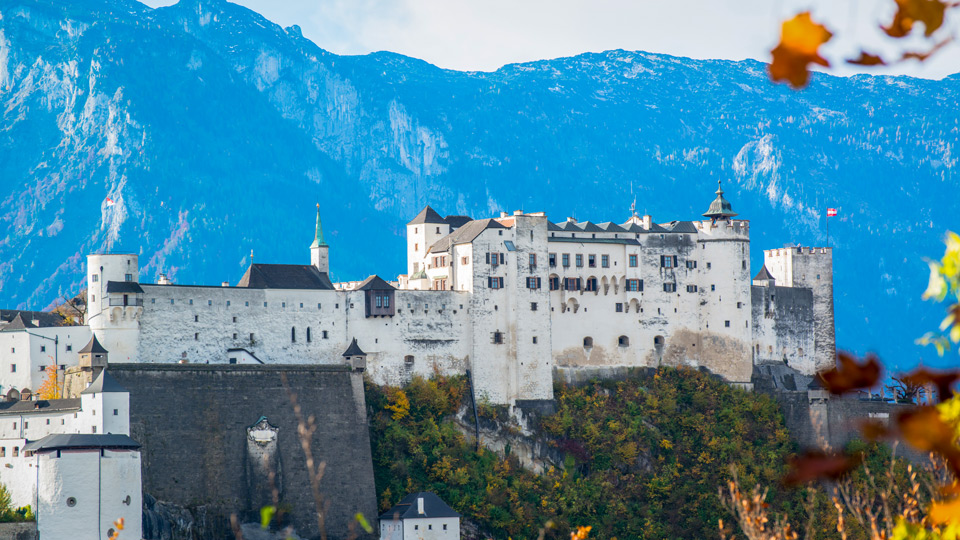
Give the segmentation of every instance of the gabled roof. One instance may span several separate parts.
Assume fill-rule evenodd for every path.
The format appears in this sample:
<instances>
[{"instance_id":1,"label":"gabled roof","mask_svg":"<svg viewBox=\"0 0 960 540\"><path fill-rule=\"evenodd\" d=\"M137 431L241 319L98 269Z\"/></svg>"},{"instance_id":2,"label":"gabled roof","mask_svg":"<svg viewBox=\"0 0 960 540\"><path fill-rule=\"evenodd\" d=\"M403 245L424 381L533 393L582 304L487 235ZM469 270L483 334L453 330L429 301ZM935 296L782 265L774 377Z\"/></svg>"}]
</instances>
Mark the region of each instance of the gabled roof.
<instances>
[{"instance_id":1,"label":"gabled roof","mask_svg":"<svg viewBox=\"0 0 960 540\"><path fill-rule=\"evenodd\" d=\"M563 222L556 224L557 230L564 231L576 231L578 232L582 230L577 224L577 223L573 221L568 220Z\"/></svg>"},{"instance_id":2,"label":"gabled roof","mask_svg":"<svg viewBox=\"0 0 960 540\"><path fill-rule=\"evenodd\" d=\"M23 414L32 412L45 413L79 409L81 405L81 401L78 397L71 399L63 399L28 401L16 401L0 402L0 415L5 414Z\"/></svg>"},{"instance_id":3,"label":"gabled roof","mask_svg":"<svg viewBox=\"0 0 960 540\"><path fill-rule=\"evenodd\" d=\"M342 356L344 357L363 356L367 356L366 353L361 350L356 339L357 338L353 338L350 344L347 349Z\"/></svg>"},{"instance_id":4,"label":"gabled roof","mask_svg":"<svg viewBox=\"0 0 960 540\"><path fill-rule=\"evenodd\" d=\"M617 232L615 233L624 232L628 232L623 228L615 223L609 222L605 222L597 225L599 228L605 232Z\"/></svg>"},{"instance_id":5,"label":"gabled roof","mask_svg":"<svg viewBox=\"0 0 960 540\"><path fill-rule=\"evenodd\" d=\"M548 221L548 225L547 227L548 231L562 231L563 229L559 226L558 225Z\"/></svg>"},{"instance_id":6,"label":"gabled roof","mask_svg":"<svg viewBox=\"0 0 960 540\"><path fill-rule=\"evenodd\" d=\"M315 267L311 265L265 264L251 264L237 286L241 287L263 289L313 289L330 290L335 289L327 274L321 272Z\"/></svg>"},{"instance_id":7,"label":"gabled roof","mask_svg":"<svg viewBox=\"0 0 960 540\"><path fill-rule=\"evenodd\" d=\"M37 328L32 323L24 320L20 313L17 313L13 319L1 330L5 332L12 331L25 330L31 328Z\"/></svg>"},{"instance_id":8,"label":"gabled roof","mask_svg":"<svg viewBox=\"0 0 960 540\"><path fill-rule=\"evenodd\" d=\"M414 218L406 225L425 224L440 224L445 223L444 219L428 205Z\"/></svg>"},{"instance_id":9,"label":"gabled roof","mask_svg":"<svg viewBox=\"0 0 960 540\"><path fill-rule=\"evenodd\" d=\"M583 231L586 232L604 232L601 228L589 221L584 222L575 224Z\"/></svg>"},{"instance_id":10,"label":"gabled roof","mask_svg":"<svg viewBox=\"0 0 960 540\"><path fill-rule=\"evenodd\" d=\"M461 517L458 513L451 508L441 499L436 494L429 492L421 492L408 495L393 507L379 516L381 520L431 518L446 518ZM423 498L423 513L419 513L418 499Z\"/></svg>"},{"instance_id":11,"label":"gabled roof","mask_svg":"<svg viewBox=\"0 0 960 540\"><path fill-rule=\"evenodd\" d=\"M120 434L52 434L36 441L30 442L23 446L23 451L32 452L50 451L61 449L76 449L81 448L100 449L104 448L111 449L138 449L141 445L128 436Z\"/></svg>"},{"instance_id":12,"label":"gabled roof","mask_svg":"<svg viewBox=\"0 0 960 540\"><path fill-rule=\"evenodd\" d=\"M495 219L489 219L475 220L468 223L439 240L430 247L427 251L432 253L445 252L449 251L453 245L467 243L471 242L484 231L488 229L507 229Z\"/></svg>"},{"instance_id":13,"label":"gabled roof","mask_svg":"<svg viewBox=\"0 0 960 540\"><path fill-rule=\"evenodd\" d=\"M359 285L358 285L356 290L393 290L397 288L395 287L378 276L376 275L372 275L367 278Z\"/></svg>"},{"instance_id":14,"label":"gabled roof","mask_svg":"<svg viewBox=\"0 0 960 540\"><path fill-rule=\"evenodd\" d=\"M669 223L660 225L668 232L675 233L691 233L696 234L698 231L695 225L689 221L673 221Z\"/></svg>"},{"instance_id":15,"label":"gabled roof","mask_svg":"<svg viewBox=\"0 0 960 540\"><path fill-rule=\"evenodd\" d=\"M24 321L28 321L30 325L35 319L39 323L38 327L44 327L61 326L65 324L65 320L63 316L57 313L50 312L19 310L0 310L0 322L10 322L19 315Z\"/></svg>"},{"instance_id":16,"label":"gabled roof","mask_svg":"<svg viewBox=\"0 0 960 540\"><path fill-rule=\"evenodd\" d=\"M755 281L775 281L775 279L769 272L765 264L758 273L753 279Z\"/></svg>"},{"instance_id":17,"label":"gabled roof","mask_svg":"<svg viewBox=\"0 0 960 540\"><path fill-rule=\"evenodd\" d=\"M108 281L106 291L108 293L142 293L144 292L138 283L134 282L120 281Z\"/></svg>"},{"instance_id":18,"label":"gabled roof","mask_svg":"<svg viewBox=\"0 0 960 540\"><path fill-rule=\"evenodd\" d=\"M443 220L450 225L452 229L456 229L473 220L470 216L456 215L449 215Z\"/></svg>"},{"instance_id":19,"label":"gabled roof","mask_svg":"<svg viewBox=\"0 0 960 540\"><path fill-rule=\"evenodd\" d=\"M110 393L124 393L128 391L123 387L104 369L100 374L81 394Z\"/></svg>"},{"instance_id":20,"label":"gabled roof","mask_svg":"<svg viewBox=\"0 0 960 540\"><path fill-rule=\"evenodd\" d=\"M91 339L83 348L78 351L78 353L109 353L100 343L94 334Z\"/></svg>"}]
</instances>

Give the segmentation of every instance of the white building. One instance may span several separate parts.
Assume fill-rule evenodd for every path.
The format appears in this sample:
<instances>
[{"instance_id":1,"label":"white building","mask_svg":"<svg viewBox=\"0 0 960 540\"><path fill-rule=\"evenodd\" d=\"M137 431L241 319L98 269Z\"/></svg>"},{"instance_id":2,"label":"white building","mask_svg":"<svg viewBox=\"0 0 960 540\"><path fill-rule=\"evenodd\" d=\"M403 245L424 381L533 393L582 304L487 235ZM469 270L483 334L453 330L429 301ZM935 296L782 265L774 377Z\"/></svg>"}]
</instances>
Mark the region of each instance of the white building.
<instances>
[{"instance_id":1,"label":"white building","mask_svg":"<svg viewBox=\"0 0 960 540\"><path fill-rule=\"evenodd\" d=\"M0 480L10 491L14 508L29 505L35 512L40 538L104 539L114 520L123 517L129 536L139 538L141 527L141 486L139 445L129 437L129 393L104 369L79 398L50 400L25 400L0 402Z\"/></svg>"},{"instance_id":2,"label":"white building","mask_svg":"<svg viewBox=\"0 0 960 540\"><path fill-rule=\"evenodd\" d=\"M389 510L380 516L380 540L460 540L460 515L452 509L436 495L430 492L420 492L409 495Z\"/></svg>"},{"instance_id":3,"label":"white building","mask_svg":"<svg viewBox=\"0 0 960 540\"><path fill-rule=\"evenodd\" d=\"M428 206L407 225L407 272L391 283L373 275L365 280L333 284L328 277L329 247L324 241L318 214L310 264L251 264L237 285L206 286L140 282L136 254L98 254L88 256L88 323L116 362L340 363L340 353L355 338L367 354L367 372L378 383L400 385L412 375L455 374L471 371L477 393L494 403L552 398L553 376L603 375L624 368L686 365L706 368L735 384L749 386L755 362L786 362L807 374L833 362L832 260L829 248L778 249L765 252L766 269L751 280L749 221L738 219L719 188L703 219L655 224L650 216L632 216L623 224L568 220L552 224L544 213L521 213L477 220L461 216L442 217Z\"/></svg>"},{"instance_id":4,"label":"white building","mask_svg":"<svg viewBox=\"0 0 960 540\"><path fill-rule=\"evenodd\" d=\"M56 364L61 381L65 370L78 364L78 354L80 347L91 339L91 329L87 326L60 326L55 324L57 317L47 313L25 312L9 312L13 315L9 322L0 320L0 396L12 399L20 399L20 393L30 394L35 393L47 377L46 368Z\"/></svg>"}]
</instances>

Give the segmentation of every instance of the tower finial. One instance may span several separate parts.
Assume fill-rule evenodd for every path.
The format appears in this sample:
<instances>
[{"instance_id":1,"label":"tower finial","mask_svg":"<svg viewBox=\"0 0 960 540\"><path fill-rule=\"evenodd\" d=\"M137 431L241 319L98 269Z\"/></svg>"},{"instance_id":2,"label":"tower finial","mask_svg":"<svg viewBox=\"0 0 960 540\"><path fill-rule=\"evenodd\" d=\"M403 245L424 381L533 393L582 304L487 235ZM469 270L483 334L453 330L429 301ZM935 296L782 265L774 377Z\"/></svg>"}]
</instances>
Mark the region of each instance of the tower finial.
<instances>
[{"instance_id":1,"label":"tower finial","mask_svg":"<svg viewBox=\"0 0 960 540\"><path fill-rule=\"evenodd\" d=\"M723 220L727 220L738 215L737 213L733 212L730 202L723 197L723 192L721 184L721 180L718 180L718 190L715 192L717 196L711 204L707 212L702 215L715 223L718 219Z\"/></svg>"},{"instance_id":2,"label":"tower finial","mask_svg":"<svg viewBox=\"0 0 960 540\"><path fill-rule=\"evenodd\" d=\"M313 248L327 246L324 240L320 215L320 206L317 202L317 211L316 224L315 237L313 242L310 247Z\"/></svg>"},{"instance_id":3,"label":"tower finial","mask_svg":"<svg viewBox=\"0 0 960 540\"><path fill-rule=\"evenodd\" d=\"M716 192L715 193L719 195L721 195L724 193L722 189L721 183L722 181L718 179L718 188Z\"/></svg>"}]
</instances>

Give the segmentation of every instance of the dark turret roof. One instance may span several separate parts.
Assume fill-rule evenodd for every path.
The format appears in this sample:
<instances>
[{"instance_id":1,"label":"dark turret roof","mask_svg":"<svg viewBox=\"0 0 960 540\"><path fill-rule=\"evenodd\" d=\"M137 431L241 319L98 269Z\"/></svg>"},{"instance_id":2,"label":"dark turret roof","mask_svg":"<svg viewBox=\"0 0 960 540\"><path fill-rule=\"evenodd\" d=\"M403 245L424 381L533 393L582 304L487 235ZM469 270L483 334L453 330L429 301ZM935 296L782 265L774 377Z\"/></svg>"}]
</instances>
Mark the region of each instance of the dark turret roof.
<instances>
[{"instance_id":1,"label":"dark turret roof","mask_svg":"<svg viewBox=\"0 0 960 540\"><path fill-rule=\"evenodd\" d=\"M371 275L362 282L357 288L357 290L393 290L397 288L395 287L378 276L376 275Z\"/></svg>"},{"instance_id":2,"label":"dark turret roof","mask_svg":"<svg viewBox=\"0 0 960 540\"><path fill-rule=\"evenodd\" d=\"M755 281L775 281L775 279L769 272L765 264L758 273L753 279Z\"/></svg>"},{"instance_id":3,"label":"dark turret roof","mask_svg":"<svg viewBox=\"0 0 960 540\"><path fill-rule=\"evenodd\" d=\"M379 518L390 520L397 519L401 520L406 519L429 518L448 518L459 517L461 516L435 494L430 492L421 492L408 495L392 508L382 514ZM419 513L419 506L416 500L420 498L423 498L423 514Z\"/></svg>"},{"instance_id":4,"label":"dark turret roof","mask_svg":"<svg viewBox=\"0 0 960 540\"><path fill-rule=\"evenodd\" d=\"M737 216L738 214L732 211L732 204L723 197L723 192L720 181L718 181L718 190L715 192L717 196L711 204L707 212L703 214L703 216L714 220L719 219L723 219Z\"/></svg>"},{"instance_id":5,"label":"dark turret roof","mask_svg":"<svg viewBox=\"0 0 960 540\"><path fill-rule=\"evenodd\" d=\"M91 339L83 348L78 351L79 354L86 353L109 353L100 343L95 334Z\"/></svg>"},{"instance_id":6,"label":"dark turret roof","mask_svg":"<svg viewBox=\"0 0 960 540\"><path fill-rule=\"evenodd\" d=\"M27 444L23 447L23 451L36 452L49 451L68 448L75 449L84 448L99 449L103 448L124 449L138 449L141 445L128 436L121 434L53 434Z\"/></svg>"},{"instance_id":7,"label":"dark turret roof","mask_svg":"<svg viewBox=\"0 0 960 540\"><path fill-rule=\"evenodd\" d=\"M263 289L313 289L330 290L335 289L327 274L321 272L315 267L311 265L265 264L251 264L237 286L241 287Z\"/></svg>"},{"instance_id":8,"label":"dark turret roof","mask_svg":"<svg viewBox=\"0 0 960 540\"><path fill-rule=\"evenodd\" d=\"M423 210L412 220L406 225L425 224L439 224L446 223L444 219L435 211L429 206L425 206Z\"/></svg>"},{"instance_id":9,"label":"dark turret roof","mask_svg":"<svg viewBox=\"0 0 960 540\"><path fill-rule=\"evenodd\" d=\"M115 393L129 392L123 387L104 369L93 383L80 393L82 394Z\"/></svg>"},{"instance_id":10,"label":"dark turret roof","mask_svg":"<svg viewBox=\"0 0 960 540\"><path fill-rule=\"evenodd\" d=\"M366 356L366 353L361 350L355 337L353 339L347 349L343 354L342 357Z\"/></svg>"},{"instance_id":11,"label":"dark turret roof","mask_svg":"<svg viewBox=\"0 0 960 540\"><path fill-rule=\"evenodd\" d=\"M13 319L4 327L2 331L10 331L25 330L29 328L35 328L35 326L30 322L24 320L20 313L17 313Z\"/></svg>"},{"instance_id":12,"label":"dark turret roof","mask_svg":"<svg viewBox=\"0 0 960 540\"><path fill-rule=\"evenodd\" d=\"M473 220L470 216L456 215L449 215L443 220L450 225L452 229L456 229Z\"/></svg>"}]
</instances>

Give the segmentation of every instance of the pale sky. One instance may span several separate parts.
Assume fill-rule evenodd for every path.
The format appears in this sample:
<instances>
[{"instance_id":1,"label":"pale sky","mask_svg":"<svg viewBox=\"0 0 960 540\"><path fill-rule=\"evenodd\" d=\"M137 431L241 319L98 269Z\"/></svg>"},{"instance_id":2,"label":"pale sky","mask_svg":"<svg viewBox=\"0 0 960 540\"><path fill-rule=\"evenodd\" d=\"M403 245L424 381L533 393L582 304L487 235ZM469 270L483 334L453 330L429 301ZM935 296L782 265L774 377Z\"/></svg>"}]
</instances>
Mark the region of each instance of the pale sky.
<instances>
[{"instance_id":1,"label":"pale sky","mask_svg":"<svg viewBox=\"0 0 960 540\"><path fill-rule=\"evenodd\" d=\"M808 9L835 34L823 51L834 67L830 72L845 75L860 71L871 73L895 73L936 79L960 71L960 44L953 42L924 64L912 61L881 70L844 65L843 58L855 56L861 45L873 52L901 53L906 50L921 50L930 45L919 40L900 42L885 37L878 27L890 20L896 3L892 0L430 0L234 0L284 27L298 24L305 36L324 49L337 54L361 54L385 50L421 59L447 69L492 71L508 63L531 61L613 49L637 50L698 58L769 60L769 50L777 43L780 21ZM960 8L955 9L939 35L960 34ZM145 0L148 6L172 5L176 0Z\"/></svg>"}]
</instances>

